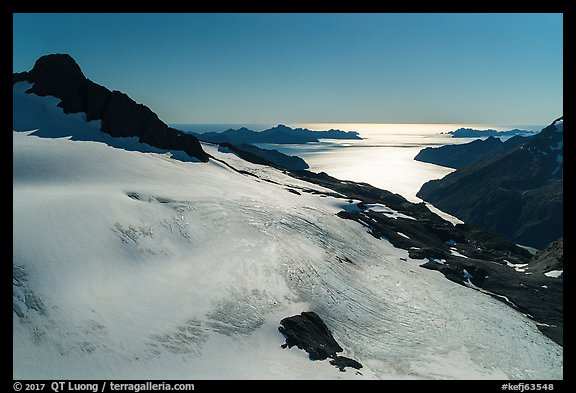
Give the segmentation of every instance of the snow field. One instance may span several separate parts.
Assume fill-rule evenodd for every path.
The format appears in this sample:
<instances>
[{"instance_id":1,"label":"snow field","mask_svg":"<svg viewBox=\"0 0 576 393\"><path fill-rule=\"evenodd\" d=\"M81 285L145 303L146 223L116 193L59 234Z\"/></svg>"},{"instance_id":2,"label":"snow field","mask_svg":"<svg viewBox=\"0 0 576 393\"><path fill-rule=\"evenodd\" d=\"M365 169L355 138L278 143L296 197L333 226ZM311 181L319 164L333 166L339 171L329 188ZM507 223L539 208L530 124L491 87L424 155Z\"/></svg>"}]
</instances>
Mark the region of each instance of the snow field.
<instances>
[{"instance_id":1,"label":"snow field","mask_svg":"<svg viewBox=\"0 0 576 393\"><path fill-rule=\"evenodd\" d=\"M447 281L440 273L420 268L407 252L370 236L362 225L335 216L347 203L345 199L311 194L303 190L322 188L292 178L272 168L251 164L205 143L206 151L234 168L254 173L261 178L238 173L215 159L206 164L181 161L165 153L126 150L95 141L42 137L42 127L33 127L35 118L42 120L41 126L97 136L92 123L81 123L81 115L63 115L52 98L18 94L15 86L15 99L28 104L15 106L13 178L14 300L23 316L13 311L13 378L18 379L337 379L535 378L562 379L562 348L541 334L530 320L493 298ZM282 318L310 309L322 316L347 355L363 363L362 376L352 369L342 373L326 362L311 362L301 349L280 349L284 339L277 329ZM287 191L287 187L299 190L300 196ZM39 134L23 131L41 128Z\"/></svg>"}]
</instances>

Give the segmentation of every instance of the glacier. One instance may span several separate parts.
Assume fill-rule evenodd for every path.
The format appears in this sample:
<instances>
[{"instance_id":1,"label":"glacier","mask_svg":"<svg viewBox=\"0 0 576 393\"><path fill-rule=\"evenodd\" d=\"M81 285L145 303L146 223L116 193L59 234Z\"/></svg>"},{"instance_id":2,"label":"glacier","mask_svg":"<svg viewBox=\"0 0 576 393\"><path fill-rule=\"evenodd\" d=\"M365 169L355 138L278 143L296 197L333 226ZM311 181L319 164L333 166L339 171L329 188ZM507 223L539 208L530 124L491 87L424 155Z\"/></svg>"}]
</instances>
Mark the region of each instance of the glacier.
<instances>
[{"instance_id":1,"label":"glacier","mask_svg":"<svg viewBox=\"0 0 576 393\"><path fill-rule=\"evenodd\" d=\"M13 379L427 379L563 379L563 348L542 334L533 321L490 296L446 280L441 273L418 267L423 262L411 259L408 253L370 235L362 224L335 216L350 203L330 190L292 177L274 168L251 164L206 142L202 148L213 157L208 163L186 162L168 152L141 151L108 145L94 123L86 123L82 114L64 115L55 98L24 94L20 82L14 86L13 179ZM311 310L321 316L347 355L363 363L362 372L340 372L326 361L311 361L303 350L280 348L284 340L278 329L281 318ZM45 137L43 129L63 130L57 137ZM81 141L68 136L77 133L84 135Z\"/></svg>"}]
</instances>

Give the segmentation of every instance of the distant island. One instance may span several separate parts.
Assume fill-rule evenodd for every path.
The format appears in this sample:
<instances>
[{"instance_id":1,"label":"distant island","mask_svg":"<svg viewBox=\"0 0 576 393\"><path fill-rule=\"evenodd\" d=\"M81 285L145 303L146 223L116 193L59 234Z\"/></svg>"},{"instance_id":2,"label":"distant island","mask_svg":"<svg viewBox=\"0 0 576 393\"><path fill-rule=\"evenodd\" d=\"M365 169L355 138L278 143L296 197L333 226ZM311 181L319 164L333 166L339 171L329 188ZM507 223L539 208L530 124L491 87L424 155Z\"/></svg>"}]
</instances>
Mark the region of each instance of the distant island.
<instances>
[{"instance_id":1,"label":"distant island","mask_svg":"<svg viewBox=\"0 0 576 393\"><path fill-rule=\"evenodd\" d=\"M520 135L521 136L531 136L536 134L536 131L531 131L525 130L515 129L504 131L499 131L492 129L481 130L468 128L460 128L452 132L451 130L445 134L450 134L454 138L464 138L487 137L504 137Z\"/></svg>"},{"instance_id":2,"label":"distant island","mask_svg":"<svg viewBox=\"0 0 576 393\"><path fill-rule=\"evenodd\" d=\"M201 141L215 143L248 144L265 143L288 144L295 144L313 142L319 142L320 139L335 139L358 140L362 139L356 131L345 131L332 129L325 131L314 131L303 128L292 128L279 123L279 125L259 132L251 130L245 127L238 129L229 129L223 132L192 133Z\"/></svg>"}]
</instances>

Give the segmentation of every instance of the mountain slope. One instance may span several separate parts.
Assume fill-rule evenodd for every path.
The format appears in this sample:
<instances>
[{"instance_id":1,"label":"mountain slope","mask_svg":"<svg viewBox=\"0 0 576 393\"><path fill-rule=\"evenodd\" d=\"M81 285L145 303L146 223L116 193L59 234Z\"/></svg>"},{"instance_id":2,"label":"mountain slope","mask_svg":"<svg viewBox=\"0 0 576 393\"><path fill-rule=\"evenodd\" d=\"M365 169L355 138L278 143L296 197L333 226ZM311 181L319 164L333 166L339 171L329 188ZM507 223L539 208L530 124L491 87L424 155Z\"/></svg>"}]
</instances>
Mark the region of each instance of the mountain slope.
<instances>
[{"instance_id":1,"label":"mountain slope","mask_svg":"<svg viewBox=\"0 0 576 393\"><path fill-rule=\"evenodd\" d=\"M32 69L27 72L13 74L13 84L24 81L34 84L26 93L33 93L40 96L54 96L62 101L57 105L63 109L65 113L85 113L86 121L101 120L101 131L115 137L138 137L140 142L157 148L169 150L181 150L190 156L206 162L208 157L194 136L169 127L158 118L156 114L144 105L138 104L125 94L118 91L112 91L87 79L74 59L66 54L53 54L40 57Z\"/></svg>"},{"instance_id":2,"label":"mountain slope","mask_svg":"<svg viewBox=\"0 0 576 393\"><path fill-rule=\"evenodd\" d=\"M122 149L95 141L43 136L42 127L78 129L78 133L94 134L97 122L86 123L80 114L64 114L53 98L22 93L15 102L15 116L34 122L33 114L44 113L39 131L13 132L13 379L371 379L375 378L560 379L563 375L562 347L540 333L534 321L491 297L447 280L437 272L419 268L420 261L412 259L408 252L368 233L364 224L339 218L338 213L355 206L335 191L287 175L273 168L252 164L207 144L202 147L214 158L206 164L176 160L164 153ZM325 361L311 361L303 350L281 348L284 339L277 329L283 318L311 310L320 316L344 350L344 355L362 363L362 376L352 370L342 373Z\"/></svg>"},{"instance_id":3,"label":"mountain slope","mask_svg":"<svg viewBox=\"0 0 576 393\"><path fill-rule=\"evenodd\" d=\"M441 209L471 224L477 225L499 235L518 243L538 248L542 248L563 235L563 119L559 118L526 143L515 148L507 154L477 161L454 172L439 180L430 181L424 184L417 195Z\"/></svg>"},{"instance_id":4,"label":"mountain slope","mask_svg":"<svg viewBox=\"0 0 576 393\"><path fill-rule=\"evenodd\" d=\"M290 156L282 153L276 150L262 149L248 144L234 145L224 142L218 144L221 146L220 150L226 150L233 152L243 159L253 163L272 166L280 169L295 170L304 170L309 168L308 164L301 158L297 156Z\"/></svg>"},{"instance_id":5,"label":"mountain slope","mask_svg":"<svg viewBox=\"0 0 576 393\"><path fill-rule=\"evenodd\" d=\"M528 140L525 137L515 136L504 142L498 138L490 137L485 140L475 140L465 144L451 145L447 145L439 147L428 147L421 150L414 158L418 161L431 163L442 166L459 169L478 161L504 154L511 151Z\"/></svg>"}]
</instances>

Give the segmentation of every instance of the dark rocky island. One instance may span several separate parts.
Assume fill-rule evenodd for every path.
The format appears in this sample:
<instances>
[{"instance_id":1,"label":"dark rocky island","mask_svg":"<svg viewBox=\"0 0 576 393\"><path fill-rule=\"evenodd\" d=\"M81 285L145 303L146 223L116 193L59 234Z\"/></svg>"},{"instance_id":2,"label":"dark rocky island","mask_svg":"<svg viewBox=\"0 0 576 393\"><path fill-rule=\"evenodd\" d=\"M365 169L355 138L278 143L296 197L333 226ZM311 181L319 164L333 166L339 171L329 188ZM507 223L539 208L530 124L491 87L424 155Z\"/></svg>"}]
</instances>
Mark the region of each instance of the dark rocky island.
<instances>
[{"instance_id":1,"label":"dark rocky island","mask_svg":"<svg viewBox=\"0 0 576 393\"><path fill-rule=\"evenodd\" d=\"M532 131L516 129L504 131L499 131L492 129L488 129L482 130L467 128L459 128L458 130L446 132L454 138L468 138L495 137L506 137L518 135L525 136L530 136L536 134Z\"/></svg>"},{"instance_id":2,"label":"dark rocky island","mask_svg":"<svg viewBox=\"0 0 576 393\"><path fill-rule=\"evenodd\" d=\"M343 350L333 337L331 332L320 317L314 312L303 312L299 315L285 318L280 321L281 326L277 329L285 336L286 343L282 345L283 348L296 346L304 350L308 353L311 360L323 360L330 358L330 363L338 368L343 372L347 366L357 369L363 368L360 363L352 359L342 356L337 355L338 352L342 352Z\"/></svg>"},{"instance_id":3,"label":"dark rocky island","mask_svg":"<svg viewBox=\"0 0 576 393\"><path fill-rule=\"evenodd\" d=\"M362 139L357 132L351 131L346 132L341 130L313 131L302 128L291 128L281 124L277 126L266 130L257 132L244 127L237 129L229 129L223 132L210 132L199 134L194 134L199 139L206 142L219 143L228 143L237 145L244 144L270 143L281 144L297 144L313 142L317 142L321 139L354 139L358 140Z\"/></svg>"},{"instance_id":4,"label":"dark rocky island","mask_svg":"<svg viewBox=\"0 0 576 393\"><path fill-rule=\"evenodd\" d=\"M125 94L118 91L112 91L86 78L73 58L67 54L53 54L40 57L30 71L13 74L13 84L24 81L34 84L27 92L42 96L54 96L62 101L57 105L62 108L65 113L74 113L85 112L87 121L102 120L101 131L114 137L138 137L140 142L162 149L183 151L189 156L207 162L209 157L204 151L196 137L179 130L169 127L163 122L147 106L137 103Z\"/></svg>"}]
</instances>

